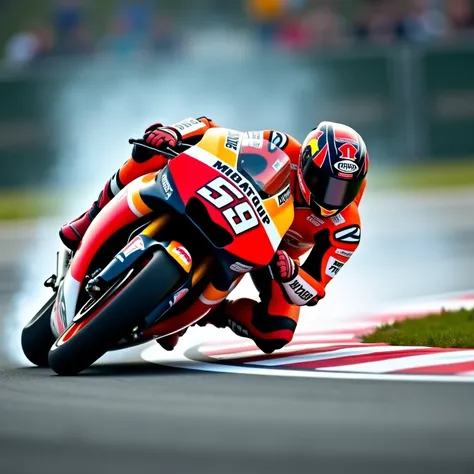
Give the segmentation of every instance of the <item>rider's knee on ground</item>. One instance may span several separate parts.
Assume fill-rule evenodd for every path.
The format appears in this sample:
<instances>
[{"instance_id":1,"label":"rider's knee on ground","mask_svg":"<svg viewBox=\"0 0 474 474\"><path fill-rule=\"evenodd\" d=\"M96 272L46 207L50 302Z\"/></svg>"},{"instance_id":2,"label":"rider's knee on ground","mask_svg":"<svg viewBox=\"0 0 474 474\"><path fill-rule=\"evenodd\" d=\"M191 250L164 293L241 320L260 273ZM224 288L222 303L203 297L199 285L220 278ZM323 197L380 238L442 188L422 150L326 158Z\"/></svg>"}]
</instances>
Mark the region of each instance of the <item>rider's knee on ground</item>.
<instances>
[{"instance_id":1,"label":"rider's knee on ground","mask_svg":"<svg viewBox=\"0 0 474 474\"><path fill-rule=\"evenodd\" d=\"M290 342L291 342L291 340L285 339L276 339L272 340L255 340L256 345L258 346L261 351L267 354L270 354L277 350L281 349L282 348Z\"/></svg>"}]
</instances>

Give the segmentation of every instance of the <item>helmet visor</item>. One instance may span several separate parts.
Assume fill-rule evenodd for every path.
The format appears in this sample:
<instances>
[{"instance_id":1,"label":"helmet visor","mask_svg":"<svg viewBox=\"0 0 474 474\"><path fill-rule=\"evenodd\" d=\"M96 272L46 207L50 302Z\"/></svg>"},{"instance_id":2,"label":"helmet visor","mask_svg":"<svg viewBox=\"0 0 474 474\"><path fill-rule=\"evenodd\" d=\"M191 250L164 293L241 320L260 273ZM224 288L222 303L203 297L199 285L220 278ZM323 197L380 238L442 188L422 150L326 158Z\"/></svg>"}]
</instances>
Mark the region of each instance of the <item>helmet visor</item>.
<instances>
[{"instance_id":1,"label":"helmet visor","mask_svg":"<svg viewBox=\"0 0 474 474\"><path fill-rule=\"evenodd\" d=\"M311 192L311 204L315 204L327 210L341 210L349 205L357 196L361 188L363 180L356 179L350 180L339 179L322 172L310 162L303 168L303 176L305 181Z\"/></svg>"}]
</instances>

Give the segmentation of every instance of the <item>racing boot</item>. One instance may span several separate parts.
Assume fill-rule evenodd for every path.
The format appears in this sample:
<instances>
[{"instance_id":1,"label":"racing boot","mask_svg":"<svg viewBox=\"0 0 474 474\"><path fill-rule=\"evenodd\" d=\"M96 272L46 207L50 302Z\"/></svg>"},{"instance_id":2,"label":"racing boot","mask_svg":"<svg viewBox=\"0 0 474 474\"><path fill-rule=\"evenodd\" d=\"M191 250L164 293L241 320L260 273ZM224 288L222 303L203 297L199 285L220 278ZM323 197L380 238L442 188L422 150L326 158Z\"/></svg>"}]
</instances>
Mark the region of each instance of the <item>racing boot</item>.
<instances>
[{"instance_id":1,"label":"racing boot","mask_svg":"<svg viewBox=\"0 0 474 474\"><path fill-rule=\"evenodd\" d=\"M77 250L84 235L94 219L104 207L114 196L115 194L112 189L112 182L115 178L115 174L112 179L107 182L104 188L99 195L98 199L92 205L90 209L75 219L63 225L59 232L60 238L66 247L73 251ZM118 186L116 186L118 192L119 191Z\"/></svg>"},{"instance_id":2,"label":"racing boot","mask_svg":"<svg viewBox=\"0 0 474 474\"><path fill-rule=\"evenodd\" d=\"M207 316L192 325L192 326L196 326L205 327L208 323L218 328L223 328L228 327L227 321L227 317L225 315L225 307L228 302L229 301L225 300L214 310ZM188 328L186 328L178 333L172 334L163 338L157 339L157 343L161 345L161 347L167 351L172 351L176 346L180 339L186 332Z\"/></svg>"}]
</instances>

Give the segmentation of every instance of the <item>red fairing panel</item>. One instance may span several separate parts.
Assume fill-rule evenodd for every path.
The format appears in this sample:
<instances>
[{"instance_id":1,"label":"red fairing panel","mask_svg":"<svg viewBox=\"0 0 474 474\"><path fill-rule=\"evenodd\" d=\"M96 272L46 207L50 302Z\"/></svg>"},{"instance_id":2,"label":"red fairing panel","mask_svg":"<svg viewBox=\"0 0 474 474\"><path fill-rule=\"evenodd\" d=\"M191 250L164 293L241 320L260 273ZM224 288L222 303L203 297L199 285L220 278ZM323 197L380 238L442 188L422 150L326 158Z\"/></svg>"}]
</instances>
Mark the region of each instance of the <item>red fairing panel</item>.
<instances>
[{"instance_id":1,"label":"red fairing panel","mask_svg":"<svg viewBox=\"0 0 474 474\"><path fill-rule=\"evenodd\" d=\"M239 258L247 261L256 265L266 265L272 258L274 251L264 226L260 223L258 208L250 201L252 193L245 184L239 185L217 170L194 158L184 154L177 160L171 160L169 164L170 172L185 206L192 197L198 197L205 205L213 221L224 228L234 236L234 241L224 249Z\"/></svg>"},{"instance_id":2,"label":"red fairing panel","mask_svg":"<svg viewBox=\"0 0 474 474\"><path fill-rule=\"evenodd\" d=\"M85 235L81 245L72 262L70 271L75 280L82 282L93 258L101 247L112 235L125 226L135 221L138 217L130 208L127 199L127 193L125 192L116 197L109 203L103 209L94 220Z\"/></svg>"}]
</instances>

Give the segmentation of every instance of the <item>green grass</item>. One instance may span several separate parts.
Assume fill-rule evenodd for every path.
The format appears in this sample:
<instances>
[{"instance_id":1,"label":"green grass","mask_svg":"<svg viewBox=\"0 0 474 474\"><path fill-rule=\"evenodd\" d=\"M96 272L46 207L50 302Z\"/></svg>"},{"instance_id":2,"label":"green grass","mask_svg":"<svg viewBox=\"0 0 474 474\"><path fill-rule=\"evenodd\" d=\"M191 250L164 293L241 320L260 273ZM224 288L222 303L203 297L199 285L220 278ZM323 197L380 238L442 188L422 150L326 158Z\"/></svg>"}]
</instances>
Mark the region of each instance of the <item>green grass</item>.
<instances>
[{"instance_id":1,"label":"green grass","mask_svg":"<svg viewBox=\"0 0 474 474\"><path fill-rule=\"evenodd\" d=\"M446 188L450 189L459 187L474 186L474 159L467 160L446 160L441 163L427 162L423 164L414 164L392 169L375 169L370 181L370 185L376 188L407 189L405 190L423 189L421 190Z\"/></svg>"},{"instance_id":2,"label":"green grass","mask_svg":"<svg viewBox=\"0 0 474 474\"><path fill-rule=\"evenodd\" d=\"M60 196L45 192L39 192L15 190L9 191L0 191L0 220L34 219L43 216L56 216L60 205Z\"/></svg>"},{"instance_id":3,"label":"green grass","mask_svg":"<svg viewBox=\"0 0 474 474\"><path fill-rule=\"evenodd\" d=\"M410 319L379 327L372 333L362 337L362 341L366 343L386 343L397 346L422 346L452 348L474 348L474 309L469 310L463 309L458 311L447 311L440 314L429 315L425 317L417 319Z\"/></svg>"}]
</instances>

